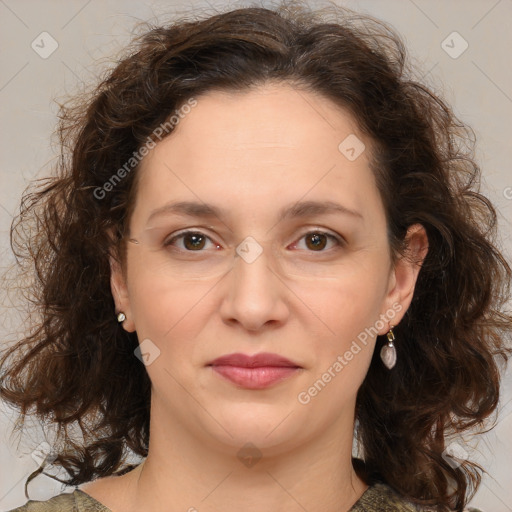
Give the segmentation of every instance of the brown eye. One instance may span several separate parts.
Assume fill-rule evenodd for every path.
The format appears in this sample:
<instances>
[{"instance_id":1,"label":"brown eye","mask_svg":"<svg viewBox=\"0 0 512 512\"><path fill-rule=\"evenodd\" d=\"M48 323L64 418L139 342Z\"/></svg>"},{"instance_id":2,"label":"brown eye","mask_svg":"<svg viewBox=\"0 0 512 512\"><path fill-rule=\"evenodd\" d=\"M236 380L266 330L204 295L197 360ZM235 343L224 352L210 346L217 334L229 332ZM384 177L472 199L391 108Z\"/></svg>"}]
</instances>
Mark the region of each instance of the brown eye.
<instances>
[{"instance_id":1,"label":"brown eye","mask_svg":"<svg viewBox=\"0 0 512 512\"><path fill-rule=\"evenodd\" d=\"M343 241L339 237L325 232L319 231L314 231L304 234L300 239L300 241L295 243L294 246L300 246L302 240L306 241L305 242L305 250L312 252L327 252L327 250L324 250L330 241L334 242L335 246L341 247L343 245Z\"/></svg>"},{"instance_id":2,"label":"brown eye","mask_svg":"<svg viewBox=\"0 0 512 512\"><path fill-rule=\"evenodd\" d=\"M313 250L323 250L327 243L327 237L325 234L315 233L310 234L306 235L306 243L307 247Z\"/></svg>"},{"instance_id":3,"label":"brown eye","mask_svg":"<svg viewBox=\"0 0 512 512\"><path fill-rule=\"evenodd\" d=\"M202 233L201 232L187 231L176 235L167 240L163 245L174 247L178 250L189 252L202 252L208 242L212 243L217 249L221 247L216 244L213 244L210 238ZM183 242L180 244L175 243L179 240Z\"/></svg>"},{"instance_id":4,"label":"brown eye","mask_svg":"<svg viewBox=\"0 0 512 512\"><path fill-rule=\"evenodd\" d=\"M184 246L189 250L193 250L202 249L205 244L205 237L200 234L195 234L189 233L183 236Z\"/></svg>"}]
</instances>

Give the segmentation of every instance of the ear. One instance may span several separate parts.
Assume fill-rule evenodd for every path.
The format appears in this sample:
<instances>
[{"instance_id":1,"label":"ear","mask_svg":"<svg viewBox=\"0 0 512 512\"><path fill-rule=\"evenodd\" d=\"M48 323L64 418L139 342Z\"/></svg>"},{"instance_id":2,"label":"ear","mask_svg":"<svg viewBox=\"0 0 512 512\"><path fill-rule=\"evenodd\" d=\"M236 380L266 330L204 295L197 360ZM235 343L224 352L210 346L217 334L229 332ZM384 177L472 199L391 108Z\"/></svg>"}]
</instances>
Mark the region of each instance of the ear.
<instances>
[{"instance_id":1,"label":"ear","mask_svg":"<svg viewBox=\"0 0 512 512\"><path fill-rule=\"evenodd\" d=\"M130 305L128 290L126 283L126 276L119 261L112 255L109 256L110 270L110 278L111 290L114 300L116 308L116 315L121 312L125 313L126 318L122 323L123 328L128 332L133 332L136 330Z\"/></svg>"},{"instance_id":2,"label":"ear","mask_svg":"<svg viewBox=\"0 0 512 512\"><path fill-rule=\"evenodd\" d=\"M425 258L428 252L428 238L424 227L420 224L414 224L408 228L406 239L406 248L405 255L400 257L391 271L388 290L384 304L384 309L381 316L386 316L386 311L394 311L394 315L385 326L383 332L379 332L380 335L385 335L391 325L395 326L399 324L411 304L418 275Z\"/></svg>"}]
</instances>

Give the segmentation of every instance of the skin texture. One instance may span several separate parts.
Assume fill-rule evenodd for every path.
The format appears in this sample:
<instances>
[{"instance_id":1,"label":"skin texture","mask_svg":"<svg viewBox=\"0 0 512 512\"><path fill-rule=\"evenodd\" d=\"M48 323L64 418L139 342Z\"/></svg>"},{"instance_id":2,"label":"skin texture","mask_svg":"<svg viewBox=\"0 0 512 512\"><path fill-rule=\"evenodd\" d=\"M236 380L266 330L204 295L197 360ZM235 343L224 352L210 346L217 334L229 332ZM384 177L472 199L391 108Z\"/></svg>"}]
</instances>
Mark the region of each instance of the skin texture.
<instances>
[{"instance_id":1,"label":"skin texture","mask_svg":"<svg viewBox=\"0 0 512 512\"><path fill-rule=\"evenodd\" d=\"M299 403L298 395L312 386L350 347L364 329L379 325L379 335L398 324L409 306L420 266L403 258L393 268L386 233L385 214L369 163L370 141L360 134L352 117L325 98L281 84L269 84L245 93L212 92L198 98L196 105L170 136L159 143L141 163L135 207L130 223L130 235L137 243L128 243L127 264L123 270L112 258L112 288L117 310L127 314L122 326L161 351L147 368L152 384L150 451L145 463L124 476L103 478L80 487L113 510L174 510L227 511L242 510L347 511L368 487L353 471L351 457L356 392L366 376L376 341L373 336L308 404ZM236 352L251 354L272 351L302 366L292 377L261 390L245 390L222 378L206 365L216 357ZM147 221L153 211L171 201L194 201L226 208L225 217L202 218L166 214ZM338 203L362 216L334 213L280 220L279 210L305 200ZM191 240L176 239L173 248L162 245L172 233L191 228L208 236L200 252L190 250ZM410 255L421 262L428 249L424 229L417 224L408 230ZM337 147L351 133L364 142L367 149L352 162ZM234 251L248 235L254 238L264 251L250 264ZM262 457L250 467L242 462L237 453L250 442ZM317 250L307 234L320 231L341 237L342 245L323 237ZM387 315L393 310L392 321L375 323Z\"/></svg>"}]
</instances>

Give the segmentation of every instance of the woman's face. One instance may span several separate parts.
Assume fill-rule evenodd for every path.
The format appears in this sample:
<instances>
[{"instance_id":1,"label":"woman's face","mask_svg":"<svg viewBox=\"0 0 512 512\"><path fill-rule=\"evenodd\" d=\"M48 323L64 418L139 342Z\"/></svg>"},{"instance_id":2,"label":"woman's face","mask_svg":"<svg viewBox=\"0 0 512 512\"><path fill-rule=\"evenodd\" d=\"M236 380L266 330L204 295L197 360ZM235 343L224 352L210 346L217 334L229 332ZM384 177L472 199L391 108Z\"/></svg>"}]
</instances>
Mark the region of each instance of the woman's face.
<instances>
[{"instance_id":1,"label":"woman's face","mask_svg":"<svg viewBox=\"0 0 512 512\"><path fill-rule=\"evenodd\" d=\"M410 302L417 272L404 263L392 268L383 206L369 165L370 143L359 131L352 117L323 98L280 83L237 94L214 92L197 98L170 136L159 142L142 161L135 206L131 220L125 280L114 263L112 283L117 309L126 312L125 330L136 330L152 385L152 419L167 425L171 434L183 432L218 446L238 449L248 442L263 450L289 449L328 432L352 431L355 397L369 367L377 332L382 335L399 322ZM259 368L240 368L236 361L212 366L214 360L233 353L249 355L269 353L288 359L295 368L268 368L269 360ZM187 203L188 207L171 208L178 203ZM194 233L179 237L185 229Z\"/></svg>"}]
</instances>

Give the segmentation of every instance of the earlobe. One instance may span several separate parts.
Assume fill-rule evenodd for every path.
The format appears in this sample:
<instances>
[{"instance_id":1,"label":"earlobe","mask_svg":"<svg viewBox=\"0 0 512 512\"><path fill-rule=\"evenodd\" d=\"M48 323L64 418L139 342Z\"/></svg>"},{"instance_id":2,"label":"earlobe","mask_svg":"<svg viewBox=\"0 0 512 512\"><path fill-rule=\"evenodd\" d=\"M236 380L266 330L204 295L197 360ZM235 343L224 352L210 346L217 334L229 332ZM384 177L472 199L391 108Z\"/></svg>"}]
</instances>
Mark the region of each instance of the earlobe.
<instances>
[{"instance_id":1,"label":"earlobe","mask_svg":"<svg viewBox=\"0 0 512 512\"><path fill-rule=\"evenodd\" d=\"M135 332L135 327L131 311L129 297L124 274L120 263L111 255L109 258L110 268L110 279L111 291L115 304L116 309L113 313L115 316L117 321L119 321L119 314L121 313L125 316L121 323L127 332Z\"/></svg>"},{"instance_id":2,"label":"earlobe","mask_svg":"<svg viewBox=\"0 0 512 512\"><path fill-rule=\"evenodd\" d=\"M404 316L412 301L417 280L420 270L428 252L428 238L424 227L420 224L415 224L409 227L406 237L406 247L405 254L398 259L392 272L392 285L387 297L386 305L395 311L399 310L391 323L396 326ZM400 304L400 308L396 307Z\"/></svg>"}]
</instances>

